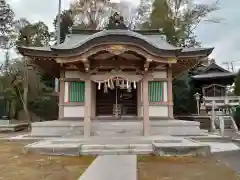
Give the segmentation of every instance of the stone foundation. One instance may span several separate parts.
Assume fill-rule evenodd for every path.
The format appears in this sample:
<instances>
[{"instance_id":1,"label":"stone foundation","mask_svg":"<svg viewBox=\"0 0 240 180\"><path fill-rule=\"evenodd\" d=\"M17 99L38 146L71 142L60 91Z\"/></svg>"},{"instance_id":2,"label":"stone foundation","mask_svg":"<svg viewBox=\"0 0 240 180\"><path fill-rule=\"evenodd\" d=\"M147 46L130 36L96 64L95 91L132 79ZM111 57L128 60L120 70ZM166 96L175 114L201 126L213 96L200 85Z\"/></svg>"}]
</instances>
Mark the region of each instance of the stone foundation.
<instances>
[{"instance_id":1,"label":"stone foundation","mask_svg":"<svg viewBox=\"0 0 240 180\"><path fill-rule=\"evenodd\" d=\"M91 126L91 136L117 136L115 137L122 136L143 136L143 128L142 121L137 121L92 121ZM66 121L57 120L53 121L32 123L32 129L31 136L62 136L66 137L68 136L75 137L73 136L79 137L83 136L84 125L84 121ZM203 131L199 128L200 124L199 122L195 122L179 120L155 120L150 122L150 135L165 135L188 136L192 136L203 135Z\"/></svg>"}]
</instances>

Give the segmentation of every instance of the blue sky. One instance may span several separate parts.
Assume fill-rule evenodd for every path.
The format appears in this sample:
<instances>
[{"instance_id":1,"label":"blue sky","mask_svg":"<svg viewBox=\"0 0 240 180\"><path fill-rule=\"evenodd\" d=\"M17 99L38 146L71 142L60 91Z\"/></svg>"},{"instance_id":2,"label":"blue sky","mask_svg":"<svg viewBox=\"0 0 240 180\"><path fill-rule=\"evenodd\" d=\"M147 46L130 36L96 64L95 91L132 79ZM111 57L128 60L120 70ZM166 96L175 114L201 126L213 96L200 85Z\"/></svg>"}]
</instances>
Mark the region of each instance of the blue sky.
<instances>
[{"instance_id":1,"label":"blue sky","mask_svg":"<svg viewBox=\"0 0 240 180\"><path fill-rule=\"evenodd\" d=\"M215 24L204 22L200 23L196 30L196 34L198 38L204 46L211 47L215 47L215 49L211 55L211 57L215 58L219 65L223 65L222 62L229 61L239 61L235 63L235 71L240 66L240 34L239 36L240 28L240 0L220 0L220 10L210 14L209 16L219 17L224 19L220 24ZM49 27L52 27L52 21L56 14L58 5L58 0L6 0L9 2L15 13L17 18L26 17L29 21L34 22L41 20L45 22ZM70 0L62 0L64 9L68 7ZM134 4L138 4L139 0L131 0ZM196 0L202 2L208 2L213 0Z\"/></svg>"}]
</instances>

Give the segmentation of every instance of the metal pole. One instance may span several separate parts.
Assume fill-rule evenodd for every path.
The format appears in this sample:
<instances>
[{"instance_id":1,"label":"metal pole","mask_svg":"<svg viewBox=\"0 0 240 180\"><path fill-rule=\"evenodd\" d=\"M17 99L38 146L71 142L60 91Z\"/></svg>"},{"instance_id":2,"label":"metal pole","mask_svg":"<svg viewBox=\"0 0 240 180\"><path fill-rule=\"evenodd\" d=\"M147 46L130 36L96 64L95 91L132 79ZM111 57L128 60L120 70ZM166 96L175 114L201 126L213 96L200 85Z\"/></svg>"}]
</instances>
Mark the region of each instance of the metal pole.
<instances>
[{"instance_id":1,"label":"metal pole","mask_svg":"<svg viewBox=\"0 0 240 180\"><path fill-rule=\"evenodd\" d=\"M59 0L58 7L58 11L57 26L57 44L60 44L60 30L61 16L60 18L61 14L61 1L63 0Z\"/></svg>"},{"instance_id":2,"label":"metal pole","mask_svg":"<svg viewBox=\"0 0 240 180\"><path fill-rule=\"evenodd\" d=\"M60 30L61 16L60 18L61 14L61 6L62 2L61 1L63 0L59 0L58 5L58 11L57 26L57 30L56 28L57 32L57 45L61 44L60 43L61 38L60 35ZM59 90L59 81L56 77L55 79L55 92L58 92Z\"/></svg>"}]
</instances>

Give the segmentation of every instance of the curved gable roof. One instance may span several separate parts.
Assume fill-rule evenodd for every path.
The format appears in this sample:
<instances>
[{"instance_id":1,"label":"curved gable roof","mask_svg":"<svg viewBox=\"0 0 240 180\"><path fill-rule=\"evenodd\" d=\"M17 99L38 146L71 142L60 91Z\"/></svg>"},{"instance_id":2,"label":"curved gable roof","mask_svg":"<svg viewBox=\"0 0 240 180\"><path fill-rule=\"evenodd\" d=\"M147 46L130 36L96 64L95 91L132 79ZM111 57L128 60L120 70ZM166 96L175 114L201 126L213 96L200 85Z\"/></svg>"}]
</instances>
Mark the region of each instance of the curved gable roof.
<instances>
[{"instance_id":1,"label":"curved gable roof","mask_svg":"<svg viewBox=\"0 0 240 180\"><path fill-rule=\"evenodd\" d=\"M159 35L151 35L145 36L141 34L137 33L133 31L127 30L115 29L117 30L104 30L96 33L92 35L81 35L71 34L71 35L67 37L65 42L59 45L50 47L53 49L63 49L75 49L80 47L87 43L96 39L104 38L105 37L110 37L107 39L109 39L114 36L123 37L123 36L130 39L131 40L137 39L142 41L142 42L154 47L160 50L173 50L173 51L183 49L171 45L165 41L166 40L161 39Z\"/></svg>"},{"instance_id":2,"label":"curved gable roof","mask_svg":"<svg viewBox=\"0 0 240 180\"><path fill-rule=\"evenodd\" d=\"M96 32L97 31L91 31L88 33L87 29L85 33L77 34L68 34L63 44L58 45L54 45L50 47L45 48L39 47L18 47L19 52L23 54L26 51L31 54L34 53L39 55L44 52L48 56L54 56L54 57L59 55L68 56L67 54L78 54L94 46L95 45L99 45L109 43L109 44L118 42L124 44L135 44L136 46L140 46L156 55L161 56L185 57L186 56L208 56L212 52L213 48L184 48L176 47L170 44L164 39L162 37L160 33L156 33L152 34L144 31L139 31L135 32L130 30L118 29L112 30L104 30ZM141 32L145 32L142 35ZM40 56L44 56L43 54Z\"/></svg>"}]
</instances>

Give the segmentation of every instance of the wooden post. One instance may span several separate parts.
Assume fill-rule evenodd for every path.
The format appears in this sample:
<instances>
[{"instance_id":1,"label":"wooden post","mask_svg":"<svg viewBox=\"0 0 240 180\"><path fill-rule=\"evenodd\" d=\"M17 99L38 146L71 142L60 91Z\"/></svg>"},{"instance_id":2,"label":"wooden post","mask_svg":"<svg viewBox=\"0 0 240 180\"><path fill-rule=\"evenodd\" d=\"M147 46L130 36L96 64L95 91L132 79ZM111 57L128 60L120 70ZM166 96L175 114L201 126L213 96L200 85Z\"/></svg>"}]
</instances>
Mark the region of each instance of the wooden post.
<instances>
[{"instance_id":1,"label":"wooden post","mask_svg":"<svg viewBox=\"0 0 240 180\"><path fill-rule=\"evenodd\" d=\"M213 99L212 104L212 110L211 123L211 132L215 132L216 129L215 124L216 115L215 108L215 102Z\"/></svg>"},{"instance_id":2,"label":"wooden post","mask_svg":"<svg viewBox=\"0 0 240 180\"><path fill-rule=\"evenodd\" d=\"M92 84L90 79L86 79L85 82L85 102L84 107L85 105L84 123L84 137L89 137L91 132L91 101L92 100L91 96L92 98L91 94L92 96L91 90Z\"/></svg>"},{"instance_id":3,"label":"wooden post","mask_svg":"<svg viewBox=\"0 0 240 180\"><path fill-rule=\"evenodd\" d=\"M143 86L143 134L144 136L148 136L149 134L150 125L149 116L149 107L148 92L148 82L147 75L144 75L142 84Z\"/></svg>"},{"instance_id":4,"label":"wooden post","mask_svg":"<svg viewBox=\"0 0 240 180\"><path fill-rule=\"evenodd\" d=\"M59 96L59 119L63 119L64 117L64 106L65 90L65 80L64 82L65 73L62 69L61 71L60 74L60 90L58 94Z\"/></svg>"},{"instance_id":5,"label":"wooden post","mask_svg":"<svg viewBox=\"0 0 240 180\"><path fill-rule=\"evenodd\" d=\"M173 118L173 99L172 95L173 97L172 86L172 68L170 63L167 70L167 76L168 80L167 84L168 100L168 116L169 118Z\"/></svg>"}]
</instances>

